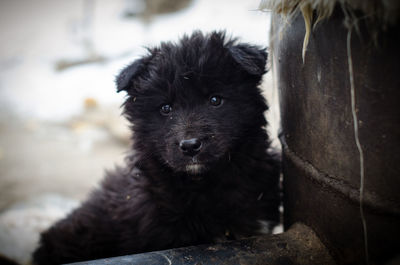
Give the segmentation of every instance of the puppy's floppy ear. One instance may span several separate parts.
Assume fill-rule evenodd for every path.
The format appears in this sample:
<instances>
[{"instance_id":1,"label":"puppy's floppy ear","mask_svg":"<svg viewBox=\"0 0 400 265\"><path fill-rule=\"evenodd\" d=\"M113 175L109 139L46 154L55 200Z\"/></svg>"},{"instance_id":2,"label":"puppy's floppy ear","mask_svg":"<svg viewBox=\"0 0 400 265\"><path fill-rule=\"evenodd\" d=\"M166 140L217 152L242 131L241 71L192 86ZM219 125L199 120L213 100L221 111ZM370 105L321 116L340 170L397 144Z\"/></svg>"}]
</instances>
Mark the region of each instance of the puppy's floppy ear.
<instances>
[{"instance_id":1,"label":"puppy's floppy ear","mask_svg":"<svg viewBox=\"0 0 400 265\"><path fill-rule=\"evenodd\" d=\"M262 76L266 71L266 61L268 57L266 50L259 47L246 44L239 44L234 46L230 47L230 52L233 58L243 69L251 75Z\"/></svg>"},{"instance_id":2,"label":"puppy's floppy ear","mask_svg":"<svg viewBox=\"0 0 400 265\"><path fill-rule=\"evenodd\" d=\"M127 91L131 88L134 88L135 84L134 81L142 74L146 71L148 62L149 62L149 58L148 57L144 57L135 61L129 65L124 68L116 78L117 92L119 92L123 90Z\"/></svg>"}]
</instances>

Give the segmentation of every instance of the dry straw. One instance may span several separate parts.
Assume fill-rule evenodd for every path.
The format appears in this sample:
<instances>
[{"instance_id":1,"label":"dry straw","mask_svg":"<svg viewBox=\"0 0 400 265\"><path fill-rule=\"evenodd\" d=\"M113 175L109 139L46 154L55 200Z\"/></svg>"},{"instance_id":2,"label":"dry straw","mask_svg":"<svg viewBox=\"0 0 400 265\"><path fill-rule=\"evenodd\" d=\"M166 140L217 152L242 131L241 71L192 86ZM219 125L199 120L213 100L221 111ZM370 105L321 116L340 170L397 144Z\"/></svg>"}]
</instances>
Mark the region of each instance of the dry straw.
<instances>
[{"instance_id":1,"label":"dry straw","mask_svg":"<svg viewBox=\"0 0 400 265\"><path fill-rule=\"evenodd\" d=\"M286 21L290 21L295 15L301 13L304 19L306 32L304 37L302 53L303 59L303 63L312 29L320 22L325 19L329 18L332 14L336 6L340 5L345 10L346 18L344 22L347 27L356 26L354 23L355 20L354 11L361 11L364 19L368 22L371 34L372 34L374 38L378 30L385 30L388 25L397 23L400 16L400 0L315 0L261 0L259 7L260 10L269 11L282 15ZM314 20L314 14L316 15L316 19Z\"/></svg>"}]
</instances>

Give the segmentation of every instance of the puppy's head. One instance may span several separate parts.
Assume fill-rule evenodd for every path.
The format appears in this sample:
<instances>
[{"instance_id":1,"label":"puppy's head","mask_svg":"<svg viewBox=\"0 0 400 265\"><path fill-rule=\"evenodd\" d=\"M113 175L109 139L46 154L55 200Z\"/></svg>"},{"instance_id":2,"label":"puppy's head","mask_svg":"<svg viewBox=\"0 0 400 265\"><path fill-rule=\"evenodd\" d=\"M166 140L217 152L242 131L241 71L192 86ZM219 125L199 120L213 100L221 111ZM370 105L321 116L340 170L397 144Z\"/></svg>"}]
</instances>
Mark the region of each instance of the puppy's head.
<instances>
[{"instance_id":1,"label":"puppy's head","mask_svg":"<svg viewBox=\"0 0 400 265\"><path fill-rule=\"evenodd\" d=\"M135 148L142 158L155 157L162 165L170 167L174 172L185 172L192 175L204 173L216 166L221 160L229 158L231 153L252 136L252 132L257 131L266 124L263 114L267 107L258 87L265 70L267 55L266 51L256 46L240 43L233 39L227 39L222 31L204 35L198 31L189 36L184 36L179 43L163 43L158 47L149 49L149 54L137 60L123 69L116 80L118 91L126 91L128 95L125 105L124 113L132 125Z\"/></svg>"}]
</instances>

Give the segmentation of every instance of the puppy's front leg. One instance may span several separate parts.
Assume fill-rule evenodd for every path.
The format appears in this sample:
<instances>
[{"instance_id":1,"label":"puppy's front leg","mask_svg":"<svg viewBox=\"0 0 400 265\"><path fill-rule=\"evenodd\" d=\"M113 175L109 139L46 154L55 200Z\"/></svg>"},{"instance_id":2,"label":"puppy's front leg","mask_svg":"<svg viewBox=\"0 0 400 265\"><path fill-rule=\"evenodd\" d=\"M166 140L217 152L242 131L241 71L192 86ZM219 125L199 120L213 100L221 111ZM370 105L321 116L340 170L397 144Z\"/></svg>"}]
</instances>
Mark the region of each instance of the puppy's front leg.
<instances>
[{"instance_id":1,"label":"puppy's front leg","mask_svg":"<svg viewBox=\"0 0 400 265\"><path fill-rule=\"evenodd\" d=\"M66 218L58 222L41 235L40 246L33 254L34 264L40 265L53 264L59 264L93 259L96 258L107 257L116 252L116 247L115 228L111 223L104 208L99 205L94 205L88 202L74 211Z\"/></svg>"}]
</instances>

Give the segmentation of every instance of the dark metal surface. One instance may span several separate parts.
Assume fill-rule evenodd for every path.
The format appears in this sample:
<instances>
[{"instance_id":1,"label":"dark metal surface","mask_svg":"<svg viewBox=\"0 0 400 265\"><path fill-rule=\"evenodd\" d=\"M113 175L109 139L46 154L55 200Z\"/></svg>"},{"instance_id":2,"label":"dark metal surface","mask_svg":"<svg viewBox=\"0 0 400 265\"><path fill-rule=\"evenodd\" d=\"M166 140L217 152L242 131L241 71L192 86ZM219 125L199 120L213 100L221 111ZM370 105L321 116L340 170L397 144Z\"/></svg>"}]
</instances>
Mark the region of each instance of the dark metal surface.
<instances>
[{"instance_id":1,"label":"dark metal surface","mask_svg":"<svg viewBox=\"0 0 400 265\"><path fill-rule=\"evenodd\" d=\"M256 237L238 241L231 241L213 245L198 246L168 250L104 259L85 262L72 263L76 265L131 265L135 264L146 265L226 265L292 265L334 265L334 262L320 241L312 230L306 226L301 224L296 224L290 229L284 233L277 235Z\"/></svg>"},{"instance_id":2,"label":"dark metal surface","mask_svg":"<svg viewBox=\"0 0 400 265\"><path fill-rule=\"evenodd\" d=\"M302 50L305 33L303 18L299 15L287 24L276 15L274 22L273 52L275 72L281 100L283 160L285 199L285 227L300 221L311 227L330 250L338 264L365 264L364 235L360 214L359 194L360 182L360 156L355 142L350 93L347 41L348 30L344 25L344 17L341 10L336 10L331 19L319 23L310 36L304 63L302 57ZM359 33L353 29L351 41L351 49L354 75L356 110L359 120L359 137L364 154L365 166L364 212L367 226L368 252L371 264L383 264L400 253L399 241L400 235L400 70L400 36L398 26L379 33L376 42L372 41L370 32L359 19ZM279 27L286 27L279 34Z\"/></svg>"},{"instance_id":3,"label":"dark metal surface","mask_svg":"<svg viewBox=\"0 0 400 265\"><path fill-rule=\"evenodd\" d=\"M306 175L311 181L316 182L321 186L325 187L333 192L340 194L350 201L355 204L359 204L359 189L348 185L343 185L343 182L335 176L332 176L317 169L309 162L296 155L288 146L283 135L280 138L282 148L285 158L291 162L294 166L302 168L302 171L306 172ZM378 214L386 215L396 217L400 217L400 209L399 204L394 201L387 200L384 198L378 196L377 194L366 191L364 197L364 207Z\"/></svg>"}]
</instances>

